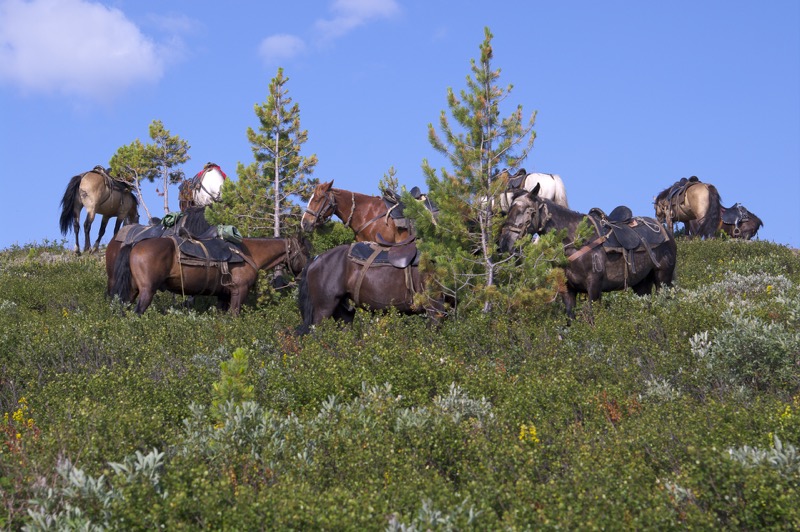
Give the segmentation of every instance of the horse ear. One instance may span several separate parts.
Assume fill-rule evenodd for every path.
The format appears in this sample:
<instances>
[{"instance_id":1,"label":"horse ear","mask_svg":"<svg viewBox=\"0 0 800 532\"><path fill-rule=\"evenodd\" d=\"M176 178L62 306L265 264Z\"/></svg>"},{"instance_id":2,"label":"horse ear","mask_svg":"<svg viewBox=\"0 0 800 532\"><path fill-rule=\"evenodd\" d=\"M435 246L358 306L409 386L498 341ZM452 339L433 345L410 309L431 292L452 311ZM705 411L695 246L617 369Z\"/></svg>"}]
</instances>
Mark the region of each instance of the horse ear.
<instances>
[{"instance_id":1,"label":"horse ear","mask_svg":"<svg viewBox=\"0 0 800 532\"><path fill-rule=\"evenodd\" d=\"M537 183L531 191L529 195L532 199L535 199L539 192L541 187L539 182L538 184L538 181Z\"/></svg>"},{"instance_id":2,"label":"horse ear","mask_svg":"<svg viewBox=\"0 0 800 532\"><path fill-rule=\"evenodd\" d=\"M323 186L325 190L329 190L333 186L334 180L330 180L332 181L323 184Z\"/></svg>"}]
</instances>

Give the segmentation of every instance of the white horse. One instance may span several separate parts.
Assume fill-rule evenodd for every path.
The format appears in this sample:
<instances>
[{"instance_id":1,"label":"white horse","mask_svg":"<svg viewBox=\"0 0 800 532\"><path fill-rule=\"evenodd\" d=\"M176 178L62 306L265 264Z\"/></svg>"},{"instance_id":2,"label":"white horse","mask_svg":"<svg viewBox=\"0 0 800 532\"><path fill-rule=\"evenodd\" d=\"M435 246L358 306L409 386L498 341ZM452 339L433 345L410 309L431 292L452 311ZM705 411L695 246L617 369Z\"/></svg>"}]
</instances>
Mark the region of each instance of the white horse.
<instances>
[{"instance_id":1,"label":"white horse","mask_svg":"<svg viewBox=\"0 0 800 532\"><path fill-rule=\"evenodd\" d=\"M182 212L193 206L201 207L209 205L214 202L219 201L221 194L221 188L227 177L225 173L221 170L220 166L209 161L200 172L192 178L184 180L179 187L179 207Z\"/></svg>"},{"instance_id":2,"label":"white horse","mask_svg":"<svg viewBox=\"0 0 800 532\"><path fill-rule=\"evenodd\" d=\"M561 178L558 174L539 173L530 173L525 176L524 180L519 178L516 179L512 178L506 169L497 176L502 178L505 173L505 178L509 180L509 188L492 200L492 207L498 206L501 214L506 214L510 209L513 202L515 191L524 189L530 192L538 183L539 187L538 197L548 199L565 208L569 207L565 186ZM484 205L485 199L482 202Z\"/></svg>"}]
</instances>

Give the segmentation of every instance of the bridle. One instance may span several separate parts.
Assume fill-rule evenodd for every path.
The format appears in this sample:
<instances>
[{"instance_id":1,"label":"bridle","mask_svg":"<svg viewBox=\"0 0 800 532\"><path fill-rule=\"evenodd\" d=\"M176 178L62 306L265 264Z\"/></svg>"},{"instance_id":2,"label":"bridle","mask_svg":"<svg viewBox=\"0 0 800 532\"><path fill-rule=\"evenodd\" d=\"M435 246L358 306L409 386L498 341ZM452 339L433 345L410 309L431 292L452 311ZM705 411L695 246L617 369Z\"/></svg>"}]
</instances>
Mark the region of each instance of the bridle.
<instances>
[{"instance_id":1,"label":"bridle","mask_svg":"<svg viewBox=\"0 0 800 532\"><path fill-rule=\"evenodd\" d=\"M324 202L316 212L308 207L307 207L304 213L309 214L313 216L313 223L315 227L325 222L332 217L336 210L336 205L335 196L329 191L324 194Z\"/></svg>"},{"instance_id":2,"label":"bridle","mask_svg":"<svg viewBox=\"0 0 800 532\"><path fill-rule=\"evenodd\" d=\"M286 252L284 256L284 261L287 267L294 273L294 269L292 265L293 261L300 255L303 253L303 246L301 242L294 238L286 238L285 240Z\"/></svg>"},{"instance_id":3,"label":"bridle","mask_svg":"<svg viewBox=\"0 0 800 532\"><path fill-rule=\"evenodd\" d=\"M547 204L542 202L534 206L526 207L523 213L523 219L521 223L507 223L506 228L509 232L516 234L517 238L527 232L532 225L535 227L537 232L541 230L546 223L551 217Z\"/></svg>"}]
</instances>

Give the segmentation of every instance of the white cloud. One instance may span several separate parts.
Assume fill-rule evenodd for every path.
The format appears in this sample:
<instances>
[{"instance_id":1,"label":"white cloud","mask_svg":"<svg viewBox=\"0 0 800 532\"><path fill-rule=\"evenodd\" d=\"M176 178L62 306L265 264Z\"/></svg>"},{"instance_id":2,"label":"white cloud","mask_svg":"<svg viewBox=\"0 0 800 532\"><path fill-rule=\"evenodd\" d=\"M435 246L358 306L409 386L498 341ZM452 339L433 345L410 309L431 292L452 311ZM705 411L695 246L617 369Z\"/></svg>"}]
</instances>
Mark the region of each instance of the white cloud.
<instances>
[{"instance_id":1,"label":"white cloud","mask_svg":"<svg viewBox=\"0 0 800 532\"><path fill-rule=\"evenodd\" d=\"M0 81L31 92L58 93L107 100L131 86L143 82L155 82L163 75L166 60L159 46L144 34L119 10L84 0L0 0Z\"/></svg>"},{"instance_id":2,"label":"white cloud","mask_svg":"<svg viewBox=\"0 0 800 532\"><path fill-rule=\"evenodd\" d=\"M259 55L268 63L276 63L284 60L293 58L304 51L306 47L305 42L298 37L286 34L277 34L266 38L262 41L259 47Z\"/></svg>"},{"instance_id":3,"label":"white cloud","mask_svg":"<svg viewBox=\"0 0 800 532\"><path fill-rule=\"evenodd\" d=\"M321 32L323 37L331 39L340 37L348 33L352 30L366 23L376 19L389 18L400 12L400 8L395 0L335 0L332 6L333 18L320 20L315 23L316 29Z\"/></svg>"}]
</instances>

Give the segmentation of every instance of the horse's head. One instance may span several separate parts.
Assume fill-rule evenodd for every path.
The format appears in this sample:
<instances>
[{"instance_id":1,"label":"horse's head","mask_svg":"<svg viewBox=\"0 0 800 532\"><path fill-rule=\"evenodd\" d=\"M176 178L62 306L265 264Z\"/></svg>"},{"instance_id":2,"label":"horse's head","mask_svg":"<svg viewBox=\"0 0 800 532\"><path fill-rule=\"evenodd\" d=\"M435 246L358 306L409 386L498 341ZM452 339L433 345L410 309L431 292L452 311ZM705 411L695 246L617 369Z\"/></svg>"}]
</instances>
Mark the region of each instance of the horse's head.
<instances>
[{"instance_id":1,"label":"horse's head","mask_svg":"<svg viewBox=\"0 0 800 532\"><path fill-rule=\"evenodd\" d=\"M286 262L293 275L296 277L302 272L310 260L311 254L311 244L305 237L291 237L286 240L287 244L287 249Z\"/></svg>"},{"instance_id":2,"label":"horse's head","mask_svg":"<svg viewBox=\"0 0 800 532\"><path fill-rule=\"evenodd\" d=\"M316 186L301 220L301 227L304 231L309 232L328 221L332 216L336 209L336 205L335 198L332 192L333 181L325 183L321 183Z\"/></svg>"},{"instance_id":3,"label":"horse's head","mask_svg":"<svg viewBox=\"0 0 800 532\"><path fill-rule=\"evenodd\" d=\"M515 194L501 231L499 246L499 252L510 252L517 239L526 233L540 233L546 221L546 212L544 216L542 212L547 210L547 204L537 195L541 187L537 184L531 192L523 192Z\"/></svg>"}]
</instances>

